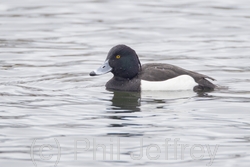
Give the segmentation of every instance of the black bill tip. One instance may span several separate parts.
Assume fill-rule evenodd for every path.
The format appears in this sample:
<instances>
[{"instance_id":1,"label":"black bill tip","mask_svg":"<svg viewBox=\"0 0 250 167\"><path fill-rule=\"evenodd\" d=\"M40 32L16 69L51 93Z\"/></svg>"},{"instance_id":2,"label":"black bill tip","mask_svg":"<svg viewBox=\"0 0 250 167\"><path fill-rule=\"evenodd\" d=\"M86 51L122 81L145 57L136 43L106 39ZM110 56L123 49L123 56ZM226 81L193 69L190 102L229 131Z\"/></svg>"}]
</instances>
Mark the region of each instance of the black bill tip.
<instances>
[{"instance_id":1,"label":"black bill tip","mask_svg":"<svg viewBox=\"0 0 250 167\"><path fill-rule=\"evenodd\" d=\"M88 74L91 76L96 76L96 75L95 71L93 71Z\"/></svg>"}]
</instances>

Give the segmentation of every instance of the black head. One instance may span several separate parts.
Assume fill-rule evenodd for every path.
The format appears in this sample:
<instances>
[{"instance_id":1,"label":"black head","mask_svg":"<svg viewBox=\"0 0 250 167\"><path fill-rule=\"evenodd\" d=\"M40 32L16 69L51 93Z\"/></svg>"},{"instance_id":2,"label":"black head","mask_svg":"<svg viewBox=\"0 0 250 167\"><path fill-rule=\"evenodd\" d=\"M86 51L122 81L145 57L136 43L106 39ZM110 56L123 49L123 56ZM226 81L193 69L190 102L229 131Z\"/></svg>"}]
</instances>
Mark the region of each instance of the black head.
<instances>
[{"instance_id":1,"label":"black head","mask_svg":"<svg viewBox=\"0 0 250 167\"><path fill-rule=\"evenodd\" d=\"M100 74L103 74L108 72L112 72L116 77L126 78L130 79L136 76L140 70L141 69L141 65L138 57L135 51L129 47L125 45L116 45L118 46L114 46L109 52L105 62L103 66L102 66L97 70L90 73L91 77L92 76Z\"/></svg>"},{"instance_id":2,"label":"black head","mask_svg":"<svg viewBox=\"0 0 250 167\"><path fill-rule=\"evenodd\" d=\"M111 72L116 76L124 78L132 78L136 75L137 75L140 70L141 66L139 59L135 51L129 47L125 45L118 45L114 47L109 51L106 61L107 59L109 62L109 64L112 69L112 71Z\"/></svg>"}]
</instances>

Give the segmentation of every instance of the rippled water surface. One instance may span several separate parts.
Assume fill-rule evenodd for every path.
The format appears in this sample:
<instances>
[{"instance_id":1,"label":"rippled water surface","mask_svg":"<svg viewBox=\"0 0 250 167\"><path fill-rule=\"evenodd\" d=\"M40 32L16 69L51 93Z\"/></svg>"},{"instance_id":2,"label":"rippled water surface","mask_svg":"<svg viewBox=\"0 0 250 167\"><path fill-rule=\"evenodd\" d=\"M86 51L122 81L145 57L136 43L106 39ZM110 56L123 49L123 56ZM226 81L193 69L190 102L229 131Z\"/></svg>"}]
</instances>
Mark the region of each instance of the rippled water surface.
<instances>
[{"instance_id":1,"label":"rippled water surface","mask_svg":"<svg viewBox=\"0 0 250 167\"><path fill-rule=\"evenodd\" d=\"M250 2L246 0L223 0L219 1L185 0L176 1L110 0L59 0L33 0L2 0L0 4L0 111L0 160L1 166L15 167L20 166L156 166L184 166L197 167L209 165L221 167L226 166L249 166L250 162L250 31ZM126 44L136 50L142 63L160 62L173 64L208 75L217 79L215 84L220 85L220 89L212 92L199 94L192 92L147 92L143 94L106 91L104 85L113 76L109 74L91 78L88 73L103 63L110 48L115 44Z\"/></svg>"}]
</instances>

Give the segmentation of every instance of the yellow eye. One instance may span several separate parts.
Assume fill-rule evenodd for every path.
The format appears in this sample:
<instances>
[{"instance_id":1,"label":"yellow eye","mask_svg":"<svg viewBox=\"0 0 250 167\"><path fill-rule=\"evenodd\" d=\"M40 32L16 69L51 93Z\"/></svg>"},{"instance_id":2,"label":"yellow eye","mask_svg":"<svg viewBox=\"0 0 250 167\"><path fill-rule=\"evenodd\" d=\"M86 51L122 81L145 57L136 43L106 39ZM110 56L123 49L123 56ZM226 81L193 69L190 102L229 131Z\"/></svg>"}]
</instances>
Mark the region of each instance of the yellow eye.
<instances>
[{"instance_id":1,"label":"yellow eye","mask_svg":"<svg viewBox=\"0 0 250 167\"><path fill-rule=\"evenodd\" d=\"M121 56L120 55L116 55L116 59L120 59Z\"/></svg>"}]
</instances>

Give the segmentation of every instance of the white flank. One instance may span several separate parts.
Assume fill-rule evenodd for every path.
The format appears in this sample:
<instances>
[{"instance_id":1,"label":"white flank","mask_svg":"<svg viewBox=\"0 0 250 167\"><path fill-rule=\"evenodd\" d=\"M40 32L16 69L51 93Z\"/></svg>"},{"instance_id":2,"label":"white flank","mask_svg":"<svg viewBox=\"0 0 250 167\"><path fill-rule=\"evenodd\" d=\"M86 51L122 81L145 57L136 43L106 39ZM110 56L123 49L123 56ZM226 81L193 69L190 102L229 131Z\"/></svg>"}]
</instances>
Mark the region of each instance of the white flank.
<instances>
[{"instance_id":1,"label":"white flank","mask_svg":"<svg viewBox=\"0 0 250 167\"><path fill-rule=\"evenodd\" d=\"M197 84L191 76L187 75L182 75L177 77L163 81L151 81L141 80L141 90L144 91L170 91L187 90L193 90L194 86L198 85Z\"/></svg>"}]
</instances>

